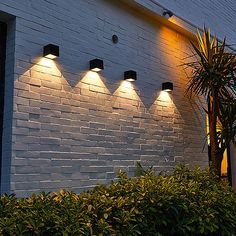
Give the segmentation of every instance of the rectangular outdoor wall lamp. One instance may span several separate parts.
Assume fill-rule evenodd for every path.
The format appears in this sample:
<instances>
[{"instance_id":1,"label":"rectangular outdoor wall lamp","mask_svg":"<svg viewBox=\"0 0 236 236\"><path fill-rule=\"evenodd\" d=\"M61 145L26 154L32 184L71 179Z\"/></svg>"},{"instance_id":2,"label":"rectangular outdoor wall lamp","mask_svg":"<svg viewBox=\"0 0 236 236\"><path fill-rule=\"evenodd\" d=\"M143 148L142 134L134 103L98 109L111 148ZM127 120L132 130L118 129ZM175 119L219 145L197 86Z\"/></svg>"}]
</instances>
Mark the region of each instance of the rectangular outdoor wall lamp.
<instances>
[{"instance_id":1,"label":"rectangular outdoor wall lamp","mask_svg":"<svg viewBox=\"0 0 236 236\"><path fill-rule=\"evenodd\" d=\"M43 56L49 59L54 59L58 57L59 57L59 46L53 44L49 44L45 46L44 45L43 52Z\"/></svg>"},{"instance_id":2,"label":"rectangular outdoor wall lamp","mask_svg":"<svg viewBox=\"0 0 236 236\"><path fill-rule=\"evenodd\" d=\"M137 79L137 72L132 70L128 70L130 71L125 71L124 74L124 80L131 82L138 80Z\"/></svg>"},{"instance_id":3,"label":"rectangular outdoor wall lamp","mask_svg":"<svg viewBox=\"0 0 236 236\"><path fill-rule=\"evenodd\" d=\"M90 60L90 70L95 71L93 72L98 72L104 69L104 67L103 60L99 59L92 59L94 60Z\"/></svg>"},{"instance_id":4,"label":"rectangular outdoor wall lamp","mask_svg":"<svg viewBox=\"0 0 236 236\"><path fill-rule=\"evenodd\" d=\"M173 91L173 83L171 82L165 82L163 83L162 84L162 91L170 92Z\"/></svg>"}]
</instances>

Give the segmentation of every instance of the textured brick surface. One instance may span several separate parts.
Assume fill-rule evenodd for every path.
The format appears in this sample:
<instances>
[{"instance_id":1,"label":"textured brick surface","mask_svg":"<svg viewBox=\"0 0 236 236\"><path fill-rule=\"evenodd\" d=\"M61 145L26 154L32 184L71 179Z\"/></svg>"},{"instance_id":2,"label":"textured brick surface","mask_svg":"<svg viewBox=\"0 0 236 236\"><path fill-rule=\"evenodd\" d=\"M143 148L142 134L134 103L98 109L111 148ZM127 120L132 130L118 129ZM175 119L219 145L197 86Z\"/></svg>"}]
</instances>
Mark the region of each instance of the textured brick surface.
<instances>
[{"instance_id":1,"label":"textured brick surface","mask_svg":"<svg viewBox=\"0 0 236 236\"><path fill-rule=\"evenodd\" d=\"M215 1L209 0L192 0L188 1L184 0L168 0L170 1L162 0L151 0L160 4L164 7L171 10L175 15L179 16L184 19L198 27L201 28L204 26L212 28L213 34L217 34L222 40L225 36L229 44L235 45L236 39L235 34L236 36L236 31L235 26L236 20L235 16L236 8L236 2L233 0L213 0ZM147 0L141 0L145 2Z\"/></svg>"},{"instance_id":2,"label":"textured brick surface","mask_svg":"<svg viewBox=\"0 0 236 236\"><path fill-rule=\"evenodd\" d=\"M96 0L64 0L25 0L20 2L11 0L1 0L0 10L16 15L15 47L14 104L12 130L11 187L11 191L21 196L42 190L52 191L64 188L80 191L90 188L99 183L106 183L115 177L115 173L120 169L127 171L130 176L134 175L136 162L141 161L144 166L153 166L156 171L170 170L180 161L203 166L207 165L207 153L202 151L205 137L205 116L199 105L201 101L197 99L190 101L184 94L187 80L183 71L179 66L188 52L188 40L178 33L155 22L149 17L131 9L118 1ZM60 46L60 57L54 62L42 58L42 47L50 42ZM105 70L98 74L88 72L89 60L99 58L104 60ZM138 80L133 85L122 82L123 72L130 69L137 70ZM160 92L163 81L173 81L175 90L170 96ZM119 37L119 44L113 44L111 38L114 33Z\"/></svg>"}]
</instances>

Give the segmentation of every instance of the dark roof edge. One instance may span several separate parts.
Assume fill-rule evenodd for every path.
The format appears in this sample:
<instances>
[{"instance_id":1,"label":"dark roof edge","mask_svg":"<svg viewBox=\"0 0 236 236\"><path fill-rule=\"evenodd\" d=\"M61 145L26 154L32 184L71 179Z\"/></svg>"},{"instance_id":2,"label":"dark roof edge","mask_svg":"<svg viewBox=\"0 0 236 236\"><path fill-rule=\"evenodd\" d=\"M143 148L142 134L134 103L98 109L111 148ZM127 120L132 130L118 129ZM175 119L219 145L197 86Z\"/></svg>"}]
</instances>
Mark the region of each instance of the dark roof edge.
<instances>
[{"instance_id":1,"label":"dark roof edge","mask_svg":"<svg viewBox=\"0 0 236 236\"><path fill-rule=\"evenodd\" d=\"M132 7L147 15L148 15L155 19L159 22L176 31L184 35L192 41L196 41L196 36L195 36L198 29L201 33L202 32L202 28L198 26L197 26L190 22L175 14L175 12L171 12L173 13L173 20L168 20L162 16L164 10L169 10L169 9L162 5L158 3L158 0L120 0ZM230 50L236 51L236 50L233 46L227 45ZM219 42L223 40L218 38Z\"/></svg>"}]
</instances>

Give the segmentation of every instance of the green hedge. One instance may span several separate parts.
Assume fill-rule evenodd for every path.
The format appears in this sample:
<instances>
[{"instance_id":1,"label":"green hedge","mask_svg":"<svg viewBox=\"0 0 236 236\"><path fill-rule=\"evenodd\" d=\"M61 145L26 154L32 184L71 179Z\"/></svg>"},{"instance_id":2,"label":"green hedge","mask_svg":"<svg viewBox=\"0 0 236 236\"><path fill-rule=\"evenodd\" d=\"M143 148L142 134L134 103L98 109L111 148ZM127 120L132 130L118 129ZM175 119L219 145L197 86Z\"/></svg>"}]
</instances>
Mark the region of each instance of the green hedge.
<instances>
[{"instance_id":1,"label":"green hedge","mask_svg":"<svg viewBox=\"0 0 236 236\"><path fill-rule=\"evenodd\" d=\"M132 179L128 178L124 173L120 173L120 179L107 186L100 186L91 191L79 194L62 190L58 193L33 195L29 198L19 199L12 195L11 196L3 195L0 199L0 235L8 236L17 235L110 235L145 235L149 236L156 235L223 235L231 235L236 232L236 194L228 187L222 184L208 171L202 171L198 169L191 171L186 167L177 167L173 175L169 176L156 176L150 173L143 176Z\"/></svg>"}]
</instances>

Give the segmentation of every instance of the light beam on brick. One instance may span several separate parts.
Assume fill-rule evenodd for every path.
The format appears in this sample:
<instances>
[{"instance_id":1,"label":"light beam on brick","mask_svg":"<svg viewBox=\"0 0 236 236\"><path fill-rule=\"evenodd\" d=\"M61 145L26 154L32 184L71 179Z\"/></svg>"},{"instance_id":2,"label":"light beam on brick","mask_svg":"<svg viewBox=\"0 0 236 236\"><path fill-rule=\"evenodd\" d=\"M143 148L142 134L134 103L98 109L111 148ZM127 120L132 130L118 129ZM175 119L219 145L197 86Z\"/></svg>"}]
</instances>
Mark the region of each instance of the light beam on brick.
<instances>
[{"instance_id":1,"label":"light beam on brick","mask_svg":"<svg viewBox=\"0 0 236 236\"><path fill-rule=\"evenodd\" d=\"M157 101L163 102L168 104L166 105L170 104L173 104L173 102L171 98L171 94L170 96L169 92L165 91L161 91L159 97L158 95Z\"/></svg>"},{"instance_id":2,"label":"light beam on brick","mask_svg":"<svg viewBox=\"0 0 236 236\"><path fill-rule=\"evenodd\" d=\"M60 71L57 67L56 63L54 61L47 58L41 58L39 62L35 65L34 65L32 69L37 70L42 73L49 74L47 75L52 75L57 77L61 77L62 75Z\"/></svg>"},{"instance_id":3,"label":"light beam on brick","mask_svg":"<svg viewBox=\"0 0 236 236\"><path fill-rule=\"evenodd\" d=\"M134 84L127 81L122 81L120 85L117 89L113 94L115 103L114 104L115 107L126 107L128 111L129 110L138 110L145 107L138 93L139 93L138 89L136 88Z\"/></svg>"},{"instance_id":4,"label":"light beam on brick","mask_svg":"<svg viewBox=\"0 0 236 236\"><path fill-rule=\"evenodd\" d=\"M29 67L19 78L18 84L19 83L24 84L24 89L22 86L22 91L24 91L24 93L29 93L36 99L41 96L44 96L41 94L48 94L46 95L55 94L53 95L60 94L61 96L62 90L62 86L67 88L70 88L70 86L66 80L63 76L55 61L45 58L40 57L35 59L33 66Z\"/></svg>"},{"instance_id":5,"label":"light beam on brick","mask_svg":"<svg viewBox=\"0 0 236 236\"><path fill-rule=\"evenodd\" d=\"M156 98L152 105L151 106L148 111L152 116L153 120L158 121L163 121L162 126L168 127L168 125L172 123L174 118L174 114L179 111L178 110L173 101L170 93L163 91L162 91L158 93Z\"/></svg>"},{"instance_id":6,"label":"light beam on brick","mask_svg":"<svg viewBox=\"0 0 236 236\"><path fill-rule=\"evenodd\" d=\"M111 94L104 82L105 78L101 77L98 73L91 71L87 71L83 76L82 80L80 81L76 87L80 87L83 94L84 93L90 94L90 96L96 96L96 94Z\"/></svg>"}]
</instances>

